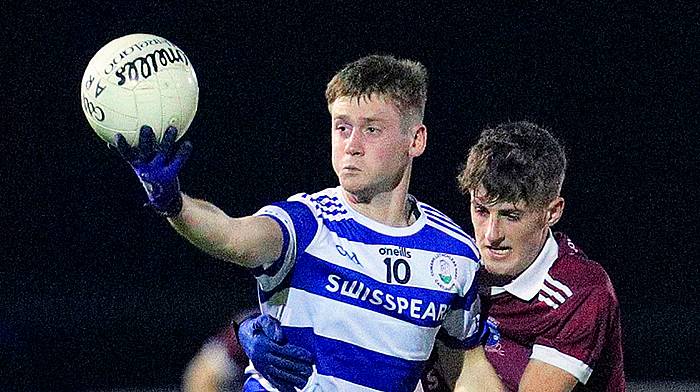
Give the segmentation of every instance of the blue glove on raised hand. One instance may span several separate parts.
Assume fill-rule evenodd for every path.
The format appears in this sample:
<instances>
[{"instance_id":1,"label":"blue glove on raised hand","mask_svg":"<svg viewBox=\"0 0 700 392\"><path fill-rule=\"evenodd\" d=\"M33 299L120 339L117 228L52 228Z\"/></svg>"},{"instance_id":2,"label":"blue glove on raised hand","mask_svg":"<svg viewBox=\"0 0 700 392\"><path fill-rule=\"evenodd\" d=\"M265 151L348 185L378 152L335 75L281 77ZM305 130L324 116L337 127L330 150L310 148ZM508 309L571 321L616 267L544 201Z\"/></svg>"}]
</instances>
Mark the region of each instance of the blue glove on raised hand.
<instances>
[{"instance_id":1,"label":"blue glove on raised hand","mask_svg":"<svg viewBox=\"0 0 700 392\"><path fill-rule=\"evenodd\" d=\"M268 315L262 315L257 317L247 319L240 324L238 332L239 341L257 371L268 381L279 390L283 392L295 392L295 386L301 390L307 382L312 373L313 355L304 348L287 343L279 321Z\"/></svg>"},{"instance_id":2,"label":"blue glove on raised hand","mask_svg":"<svg viewBox=\"0 0 700 392\"><path fill-rule=\"evenodd\" d=\"M174 127L167 127L161 142L157 142L153 130L147 125L140 128L138 145L134 147L130 146L122 134L116 133L115 138L116 147L120 154L132 167L147 192L150 206L159 214L166 217L173 217L178 215L182 208L182 200L179 187L178 174L191 153L192 145L188 142L183 142L175 152L175 142L178 130Z\"/></svg>"}]
</instances>

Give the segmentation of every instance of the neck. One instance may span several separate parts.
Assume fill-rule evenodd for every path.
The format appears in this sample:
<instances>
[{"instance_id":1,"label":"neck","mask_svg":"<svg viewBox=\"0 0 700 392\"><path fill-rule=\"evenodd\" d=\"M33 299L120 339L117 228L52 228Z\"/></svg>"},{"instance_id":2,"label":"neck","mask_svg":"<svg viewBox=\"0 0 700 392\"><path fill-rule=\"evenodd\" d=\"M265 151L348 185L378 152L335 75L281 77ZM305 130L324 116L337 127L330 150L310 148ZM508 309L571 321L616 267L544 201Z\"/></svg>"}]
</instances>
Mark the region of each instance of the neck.
<instances>
[{"instance_id":1,"label":"neck","mask_svg":"<svg viewBox=\"0 0 700 392\"><path fill-rule=\"evenodd\" d=\"M408 200L408 186L410 175L410 170L407 170L404 176L397 186L390 190L381 192L373 192L369 194L354 194L343 189L343 193L351 207L361 214L371 219L383 224L394 227L403 227L408 226L416 220L416 216L413 213L414 204Z\"/></svg>"},{"instance_id":2,"label":"neck","mask_svg":"<svg viewBox=\"0 0 700 392\"><path fill-rule=\"evenodd\" d=\"M506 285L511 282L514 278L513 276L497 275L484 270L482 274L479 279L479 284L485 287L502 287Z\"/></svg>"}]
</instances>

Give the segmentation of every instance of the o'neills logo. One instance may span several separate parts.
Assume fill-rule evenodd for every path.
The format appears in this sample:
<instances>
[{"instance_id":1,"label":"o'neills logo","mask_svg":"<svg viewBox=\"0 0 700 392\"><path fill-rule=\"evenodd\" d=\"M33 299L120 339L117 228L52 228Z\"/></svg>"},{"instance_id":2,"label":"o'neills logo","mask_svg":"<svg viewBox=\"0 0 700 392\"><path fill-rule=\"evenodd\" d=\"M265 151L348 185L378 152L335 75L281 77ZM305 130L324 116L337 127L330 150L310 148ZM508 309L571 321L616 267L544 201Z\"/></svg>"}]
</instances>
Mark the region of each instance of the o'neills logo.
<instances>
[{"instance_id":1,"label":"o'neills logo","mask_svg":"<svg viewBox=\"0 0 700 392\"><path fill-rule=\"evenodd\" d=\"M162 68L166 67L171 64L178 63L189 65L189 61L185 54L180 50L176 48L161 48L153 51L143 56L136 57L131 61L125 63L117 70L115 74L118 79L117 84L121 86L125 84L127 80L144 80L156 73Z\"/></svg>"},{"instance_id":2,"label":"o'neills logo","mask_svg":"<svg viewBox=\"0 0 700 392\"><path fill-rule=\"evenodd\" d=\"M451 256L444 254L439 254L431 260L430 268L431 276L433 276L435 283L444 290L449 290L454 287L457 276L457 263Z\"/></svg>"},{"instance_id":3,"label":"o'neills logo","mask_svg":"<svg viewBox=\"0 0 700 392\"><path fill-rule=\"evenodd\" d=\"M385 256L385 255L392 256L400 256L406 258L411 258L411 252L404 247L397 247L395 248L385 247L379 249L379 254Z\"/></svg>"}]
</instances>

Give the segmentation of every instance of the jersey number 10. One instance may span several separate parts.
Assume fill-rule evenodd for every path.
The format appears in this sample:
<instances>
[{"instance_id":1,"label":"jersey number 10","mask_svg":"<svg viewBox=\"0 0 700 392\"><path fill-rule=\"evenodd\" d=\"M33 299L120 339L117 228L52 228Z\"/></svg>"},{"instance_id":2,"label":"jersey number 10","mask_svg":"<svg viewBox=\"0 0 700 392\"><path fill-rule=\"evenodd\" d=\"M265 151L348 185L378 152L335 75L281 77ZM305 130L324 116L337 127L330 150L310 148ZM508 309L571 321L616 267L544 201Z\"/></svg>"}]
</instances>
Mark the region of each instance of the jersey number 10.
<instances>
[{"instance_id":1,"label":"jersey number 10","mask_svg":"<svg viewBox=\"0 0 700 392\"><path fill-rule=\"evenodd\" d=\"M391 257L384 258L384 263L386 266L386 275L387 283L391 283L395 281L400 284L406 284L410 279L411 275L410 266L406 260L399 258L393 261Z\"/></svg>"}]
</instances>

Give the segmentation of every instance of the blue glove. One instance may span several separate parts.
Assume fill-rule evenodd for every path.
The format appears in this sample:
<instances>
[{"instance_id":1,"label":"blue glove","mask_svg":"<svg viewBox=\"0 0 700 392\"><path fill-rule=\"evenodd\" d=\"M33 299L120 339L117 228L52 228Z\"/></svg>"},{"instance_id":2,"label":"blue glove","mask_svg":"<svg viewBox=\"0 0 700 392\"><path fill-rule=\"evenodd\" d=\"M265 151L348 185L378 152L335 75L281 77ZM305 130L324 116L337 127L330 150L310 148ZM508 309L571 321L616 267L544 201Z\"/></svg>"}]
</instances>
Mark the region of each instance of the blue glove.
<instances>
[{"instance_id":1,"label":"blue glove","mask_svg":"<svg viewBox=\"0 0 700 392\"><path fill-rule=\"evenodd\" d=\"M115 138L116 147L120 154L131 166L146 190L149 200L148 204L159 214L166 217L173 217L178 215L182 208L182 199L179 186L178 177L179 172L191 153L192 145L188 142L183 142L175 152L175 142L178 130L172 126L167 128L161 142L157 142L153 130L146 125L140 129L138 146L134 147L130 146L122 134L116 133Z\"/></svg>"},{"instance_id":2,"label":"blue glove","mask_svg":"<svg viewBox=\"0 0 700 392\"><path fill-rule=\"evenodd\" d=\"M257 371L276 388L282 392L295 392L294 386L302 390L312 373L313 358L311 353L302 347L288 344L284 335L279 321L268 315L262 315L257 317L245 319L239 326L238 335L239 341Z\"/></svg>"},{"instance_id":3,"label":"blue glove","mask_svg":"<svg viewBox=\"0 0 700 392\"><path fill-rule=\"evenodd\" d=\"M497 326L491 319L487 319L483 326L483 329L480 336L480 341L482 345L492 347L499 343L500 339L500 332Z\"/></svg>"}]
</instances>

